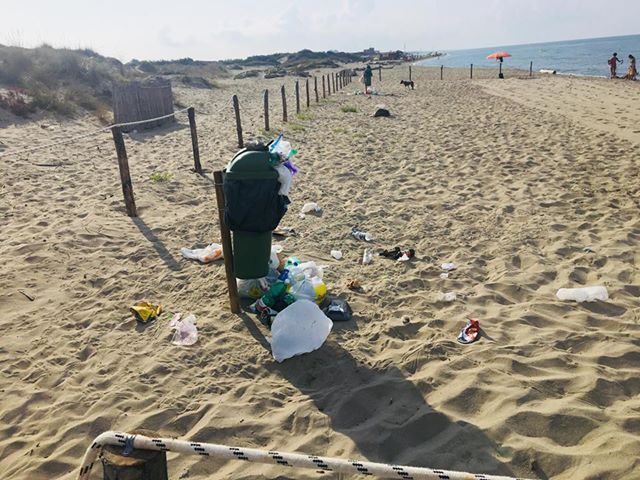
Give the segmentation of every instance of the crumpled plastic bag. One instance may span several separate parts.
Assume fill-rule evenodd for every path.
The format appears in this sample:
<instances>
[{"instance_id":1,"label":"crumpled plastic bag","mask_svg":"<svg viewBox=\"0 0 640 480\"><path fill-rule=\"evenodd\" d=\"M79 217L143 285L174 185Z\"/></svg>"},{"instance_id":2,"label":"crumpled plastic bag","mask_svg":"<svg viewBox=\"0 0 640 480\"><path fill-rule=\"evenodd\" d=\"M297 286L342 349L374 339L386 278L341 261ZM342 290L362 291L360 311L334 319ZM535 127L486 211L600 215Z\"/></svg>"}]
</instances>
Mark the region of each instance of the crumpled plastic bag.
<instances>
[{"instance_id":1,"label":"crumpled plastic bag","mask_svg":"<svg viewBox=\"0 0 640 480\"><path fill-rule=\"evenodd\" d=\"M183 314L176 313L170 322L169 327L175 331L171 341L172 344L180 346L189 346L195 344L198 338L198 334L196 324L196 317L192 314L187 315L184 319L181 318Z\"/></svg>"},{"instance_id":2,"label":"crumpled plastic bag","mask_svg":"<svg viewBox=\"0 0 640 480\"><path fill-rule=\"evenodd\" d=\"M180 251L184 257L189 259L198 260L203 263L209 263L216 260L223 258L223 253L221 244L213 243L204 248L198 249L192 249L182 248Z\"/></svg>"},{"instance_id":3,"label":"crumpled plastic bag","mask_svg":"<svg viewBox=\"0 0 640 480\"><path fill-rule=\"evenodd\" d=\"M281 195L288 196L290 192L292 185L293 179L293 175L289 169L285 165L281 164L274 167L278 174L278 180L281 184L278 194Z\"/></svg>"},{"instance_id":4,"label":"crumpled plastic bag","mask_svg":"<svg viewBox=\"0 0 640 480\"><path fill-rule=\"evenodd\" d=\"M256 300L262 297L262 296L271 286L271 285L277 281L279 273L276 269L270 268L268 276L256 279L237 279L238 291L241 298L250 298Z\"/></svg>"},{"instance_id":5,"label":"crumpled plastic bag","mask_svg":"<svg viewBox=\"0 0 640 480\"><path fill-rule=\"evenodd\" d=\"M308 300L298 300L277 314L271 326L272 337L271 344L273 357L278 363L294 356L311 352L320 348L326 340L333 326L333 322L328 318L316 304Z\"/></svg>"}]
</instances>

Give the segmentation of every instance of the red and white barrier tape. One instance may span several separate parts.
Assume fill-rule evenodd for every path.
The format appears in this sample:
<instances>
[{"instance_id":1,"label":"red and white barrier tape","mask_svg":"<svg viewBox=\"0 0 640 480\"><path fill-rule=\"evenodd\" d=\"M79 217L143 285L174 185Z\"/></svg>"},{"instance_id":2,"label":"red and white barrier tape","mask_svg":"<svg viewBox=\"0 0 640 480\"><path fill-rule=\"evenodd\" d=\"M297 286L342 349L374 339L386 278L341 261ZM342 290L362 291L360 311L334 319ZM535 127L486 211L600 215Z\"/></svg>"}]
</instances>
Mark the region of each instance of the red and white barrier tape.
<instances>
[{"instance_id":1,"label":"red and white barrier tape","mask_svg":"<svg viewBox=\"0 0 640 480\"><path fill-rule=\"evenodd\" d=\"M363 461L346 460L320 456L245 448L161 438L151 438L141 435L132 435L123 432L107 431L98 436L87 450L77 480L88 480L90 473L101 447L107 445L125 446L128 442L136 449L162 451L167 451L211 457L220 460L236 460L317 470L346 474L375 476L381 478L391 478L407 480L526 480L512 477L484 474L476 474L419 467L399 466Z\"/></svg>"}]
</instances>

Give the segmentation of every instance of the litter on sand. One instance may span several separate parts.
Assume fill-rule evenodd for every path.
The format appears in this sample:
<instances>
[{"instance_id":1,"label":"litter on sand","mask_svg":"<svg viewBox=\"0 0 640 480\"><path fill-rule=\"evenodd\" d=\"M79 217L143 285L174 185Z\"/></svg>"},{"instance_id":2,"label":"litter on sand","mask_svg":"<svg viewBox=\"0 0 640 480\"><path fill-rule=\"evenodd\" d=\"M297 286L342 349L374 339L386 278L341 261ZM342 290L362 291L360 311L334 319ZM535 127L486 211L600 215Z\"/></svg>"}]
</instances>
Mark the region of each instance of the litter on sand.
<instances>
[{"instance_id":1,"label":"litter on sand","mask_svg":"<svg viewBox=\"0 0 640 480\"><path fill-rule=\"evenodd\" d=\"M342 251L338 250L331 250L330 254L334 259L339 260L343 257Z\"/></svg>"},{"instance_id":2,"label":"litter on sand","mask_svg":"<svg viewBox=\"0 0 640 480\"><path fill-rule=\"evenodd\" d=\"M570 300L578 302L590 302L598 300L602 301L606 301L609 299L607 288L603 286L590 286L592 287L572 288L562 288L558 290L556 295L559 300Z\"/></svg>"},{"instance_id":3,"label":"litter on sand","mask_svg":"<svg viewBox=\"0 0 640 480\"><path fill-rule=\"evenodd\" d=\"M322 346L333 327L333 323L314 302L307 300L299 300L287 307L277 314L271 326L272 336L271 341L272 355L277 362L281 362L289 358L316 350Z\"/></svg>"},{"instance_id":4,"label":"litter on sand","mask_svg":"<svg viewBox=\"0 0 640 480\"><path fill-rule=\"evenodd\" d=\"M333 321L349 321L352 317L352 310L350 306L346 300L339 298L332 298L328 306L322 311Z\"/></svg>"},{"instance_id":5,"label":"litter on sand","mask_svg":"<svg viewBox=\"0 0 640 480\"><path fill-rule=\"evenodd\" d=\"M196 316L192 314L187 315L183 320L181 313L176 313L170 322L169 327L174 330L174 333L171 341L173 345L184 346L189 346L195 344L198 338L198 334L196 324Z\"/></svg>"},{"instance_id":6,"label":"litter on sand","mask_svg":"<svg viewBox=\"0 0 640 480\"><path fill-rule=\"evenodd\" d=\"M464 344L468 344L476 341L478 337L480 332L480 328L479 321L475 319L469 319L468 322L462 330L457 338L458 342Z\"/></svg>"},{"instance_id":7,"label":"litter on sand","mask_svg":"<svg viewBox=\"0 0 640 480\"><path fill-rule=\"evenodd\" d=\"M209 263L219 259L223 258L223 253L221 244L213 243L204 248L198 249L192 249L182 248L180 251L184 257L189 259L198 260L203 263Z\"/></svg>"},{"instance_id":8,"label":"litter on sand","mask_svg":"<svg viewBox=\"0 0 640 480\"><path fill-rule=\"evenodd\" d=\"M145 301L137 303L129 309L138 322L146 323L155 319L162 313L162 305L155 305Z\"/></svg>"},{"instance_id":9,"label":"litter on sand","mask_svg":"<svg viewBox=\"0 0 640 480\"><path fill-rule=\"evenodd\" d=\"M447 271L451 271L456 269L457 268L456 264L452 263L444 263L441 265L441 269Z\"/></svg>"},{"instance_id":10,"label":"litter on sand","mask_svg":"<svg viewBox=\"0 0 640 480\"><path fill-rule=\"evenodd\" d=\"M446 302L452 302L456 300L458 295L454 292L447 292L445 293L441 293L439 296L439 301Z\"/></svg>"}]
</instances>

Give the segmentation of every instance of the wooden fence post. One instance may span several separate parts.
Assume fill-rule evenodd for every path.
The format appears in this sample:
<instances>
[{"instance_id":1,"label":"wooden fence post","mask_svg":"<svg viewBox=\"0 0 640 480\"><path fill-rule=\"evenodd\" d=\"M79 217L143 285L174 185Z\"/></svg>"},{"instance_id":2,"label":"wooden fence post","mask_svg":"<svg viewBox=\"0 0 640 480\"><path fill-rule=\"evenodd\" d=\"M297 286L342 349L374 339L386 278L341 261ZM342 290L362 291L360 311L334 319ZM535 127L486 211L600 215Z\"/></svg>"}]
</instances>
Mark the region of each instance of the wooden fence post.
<instances>
[{"instance_id":1,"label":"wooden fence post","mask_svg":"<svg viewBox=\"0 0 640 480\"><path fill-rule=\"evenodd\" d=\"M334 94L337 90L336 86L336 77L335 72L332 72L331 74L332 76L333 90Z\"/></svg>"},{"instance_id":2,"label":"wooden fence post","mask_svg":"<svg viewBox=\"0 0 640 480\"><path fill-rule=\"evenodd\" d=\"M532 77L532 66L533 62L531 60L530 63L529 76Z\"/></svg>"},{"instance_id":3,"label":"wooden fence post","mask_svg":"<svg viewBox=\"0 0 640 480\"><path fill-rule=\"evenodd\" d=\"M300 81L296 80L295 84L295 88L296 106L296 113L300 113L300 103L299 86L299 82Z\"/></svg>"},{"instance_id":4,"label":"wooden fence post","mask_svg":"<svg viewBox=\"0 0 640 480\"><path fill-rule=\"evenodd\" d=\"M306 105L307 109L310 108L310 98L309 81L307 77L305 86L306 88Z\"/></svg>"},{"instance_id":5,"label":"wooden fence post","mask_svg":"<svg viewBox=\"0 0 640 480\"><path fill-rule=\"evenodd\" d=\"M322 98L324 99L326 98L325 89L325 76L323 73L322 78Z\"/></svg>"},{"instance_id":6,"label":"wooden fence post","mask_svg":"<svg viewBox=\"0 0 640 480\"><path fill-rule=\"evenodd\" d=\"M330 74L327 74L326 79L327 77L327 95L330 96L331 94L331 89Z\"/></svg>"},{"instance_id":7,"label":"wooden fence post","mask_svg":"<svg viewBox=\"0 0 640 480\"><path fill-rule=\"evenodd\" d=\"M265 88L263 101L264 103L264 113L265 131L269 131L270 130L269 119L269 107L268 90L266 89Z\"/></svg>"},{"instance_id":8,"label":"wooden fence post","mask_svg":"<svg viewBox=\"0 0 640 480\"><path fill-rule=\"evenodd\" d=\"M194 166L195 170L198 174L202 174L202 169L200 161L199 152L199 147L198 142L196 125L195 118L195 110L193 106L188 109L188 116L190 128L191 137L192 141L192 146L194 161Z\"/></svg>"},{"instance_id":9,"label":"wooden fence post","mask_svg":"<svg viewBox=\"0 0 640 480\"><path fill-rule=\"evenodd\" d=\"M226 277L230 303L230 308L232 313L240 313L240 306L237 287L237 284L233 267L233 254L231 238L231 233L228 226L225 221L225 214L224 214L226 203L223 187L223 176L221 171L214 171L214 177L215 187L218 210L222 246Z\"/></svg>"},{"instance_id":10,"label":"wooden fence post","mask_svg":"<svg viewBox=\"0 0 640 480\"><path fill-rule=\"evenodd\" d=\"M409 66L409 81L413 80L412 79L412 68L410 64Z\"/></svg>"},{"instance_id":11,"label":"wooden fence post","mask_svg":"<svg viewBox=\"0 0 640 480\"><path fill-rule=\"evenodd\" d=\"M318 78L314 76L314 87L315 97L316 103L319 103L318 83L317 79Z\"/></svg>"},{"instance_id":12,"label":"wooden fence post","mask_svg":"<svg viewBox=\"0 0 640 480\"><path fill-rule=\"evenodd\" d=\"M131 181L127 155L124 141L120 127L112 127L112 133L117 154L119 170L126 209L128 216L133 217L137 217L137 211Z\"/></svg>"},{"instance_id":13,"label":"wooden fence post","mask_svg":"<svg viewBox=\"0 0 640 480\"><path fill-rule=\"evenodd\" d=\"M444 66L442 65L441 64L440 75L440 79L443 80L443 70Z\"/></svg>"},{"instance_id":14,"label":"wooden fence post","mask_svg":"<svg viewBox=\"0 0 640 480\"><path fill-rule=\"evenodd\" d=\"M473 79L473 64L470 64L470 79Z\"/></svg>"},{"instance_id":15,"label":"wooden fence post","mask_svg":"<svg viewBox=\"0 0 640 480\"><path fill-rule=\"evenodd\" d=\"M233 95L232 99L235 113L236 120L236 124L238 140L238 144L239 148L243 148L244 146L241 123L240 112L239 101L237 95Z\"/></svg>"},{"instance_id":16,"label":"wooden fence post","mask_svg":"<svg viewBox=\"0 0 640 480\"><path fill-rule=\"evenodd\" d=\"M381 66L380 65L378 69L379 71L379 80L381 83L382 79L381 70L382 70Z\"/></svg>"},{"instance_id":17,"label":"wooden fence post","mask_svg":"<svg viewBox=\"0 0 640 480\"><path fill-rule=\"evenodd\" d=\"M150 450L134 449L126 455L122 452L128 447L124 446L105 445L102 450L103 480L116 480L126 478L140 480L168 480L166 451L154 451ZM148 434L140 432L144 435Z\"/></svg>"},{"instance_id":18,"label":"wooden fence post","mask_svg":"<svg viewBox=\"0 0 640 480\"><path fill-rule=\"evenodd\" d=\"M286 100L285 87L283 84L281 87L282 104L283 116L283 122L287 123L287 107Z\"/></svg>"}]
</instances>

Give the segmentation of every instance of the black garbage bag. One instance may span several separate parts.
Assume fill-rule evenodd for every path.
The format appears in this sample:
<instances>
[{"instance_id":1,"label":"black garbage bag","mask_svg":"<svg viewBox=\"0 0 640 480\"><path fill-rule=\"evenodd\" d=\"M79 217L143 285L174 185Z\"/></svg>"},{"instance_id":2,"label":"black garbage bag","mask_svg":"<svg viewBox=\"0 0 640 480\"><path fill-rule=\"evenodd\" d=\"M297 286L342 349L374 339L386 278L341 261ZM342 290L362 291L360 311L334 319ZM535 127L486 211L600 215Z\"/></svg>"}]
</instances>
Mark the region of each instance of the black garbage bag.
<instances>
[{"instance_id":1,"label":"black garbage bag","mask_svg":"<svg viewBox=\"0 0 640 480\"><path fill-rule=\"evenodd\" d=\"M275 230L285 213L290 202L289 198L278 194L280 187L279 179L235 179L225 178L223 187L226 201L225 214L225 220L230 230L260 233Z\"/></svg>"}]
</instances>

